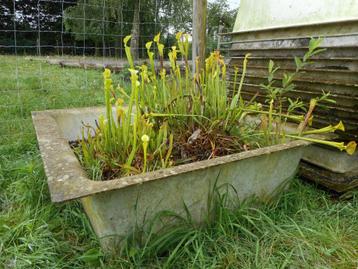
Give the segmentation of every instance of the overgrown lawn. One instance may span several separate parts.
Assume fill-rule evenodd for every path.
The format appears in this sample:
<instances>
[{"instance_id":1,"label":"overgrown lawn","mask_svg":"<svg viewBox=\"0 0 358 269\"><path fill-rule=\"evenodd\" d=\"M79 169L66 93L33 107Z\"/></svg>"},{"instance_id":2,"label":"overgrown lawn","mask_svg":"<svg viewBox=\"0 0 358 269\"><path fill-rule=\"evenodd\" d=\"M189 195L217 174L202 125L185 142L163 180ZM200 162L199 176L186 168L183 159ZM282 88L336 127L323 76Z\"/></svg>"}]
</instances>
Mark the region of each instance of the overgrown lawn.
<instances>
[{"instance_id":1,"label":"overgrown lawn","mask_svg":"<svg viewBox=\"0 0 358 269\"><path fill-rule=\"evenodd\" d=\"M32 124L30 112L34 110L98 105L102 104L103 96L101 71L64 68L49 65L35 60L30 61L22 57L0 56L0 250L0 268L86 268L97 266L104 268L358 268L358 196L354 194L348 199L340 199L325 191L298 179L294 180L289 190L272 203L259 205L248 202L240 205L237 210L231 210L223 206L219 207L214 222L206 227L197 227L185 222L175 227L171 227L162 235L140 245L131 245L119 255L106 256L101 253L98 242L78 201L64 204L51 204L45 176Z\"/></svg>"}]
</instances>

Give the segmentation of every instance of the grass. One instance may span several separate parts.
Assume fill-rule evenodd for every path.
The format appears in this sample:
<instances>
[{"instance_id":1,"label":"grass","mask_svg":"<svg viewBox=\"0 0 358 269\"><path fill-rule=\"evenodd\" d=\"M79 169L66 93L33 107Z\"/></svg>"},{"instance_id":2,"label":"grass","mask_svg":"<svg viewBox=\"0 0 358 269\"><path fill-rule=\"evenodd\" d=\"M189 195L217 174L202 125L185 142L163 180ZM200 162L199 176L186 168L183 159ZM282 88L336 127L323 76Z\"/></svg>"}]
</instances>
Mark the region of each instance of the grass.
<instances>
[{"instance_id":1,"label":"grass","mask_svg":"<svg viewBox=\"0 0 358 269\"><path fill-rule=\"evenodd\" d=\"M51 204L45 176L30 116L30 111L56 108L99 105L103 103L101 71L73 69L63 69L45 64L41 64L37 61L28 61L21 57L0 56L0 237L0 268L87 268L97 266L101 268L278 268L358 268L358 197L355 193L350 199L340 199L325 191L298 179L294 180L289 190L272 203L256 205L249 202L242 204L235 210L228 209L224 206L220 207L214 223L205 227L196 227L186 222L176 227L169 227L165 234L158 237L152 237L146 246L140 245L130 245L121 255L107 256L101 253L98 242L78 202L71 202L64 204ZM16 80L16 64L19 72Z\"/></svg>"}]
</instances>

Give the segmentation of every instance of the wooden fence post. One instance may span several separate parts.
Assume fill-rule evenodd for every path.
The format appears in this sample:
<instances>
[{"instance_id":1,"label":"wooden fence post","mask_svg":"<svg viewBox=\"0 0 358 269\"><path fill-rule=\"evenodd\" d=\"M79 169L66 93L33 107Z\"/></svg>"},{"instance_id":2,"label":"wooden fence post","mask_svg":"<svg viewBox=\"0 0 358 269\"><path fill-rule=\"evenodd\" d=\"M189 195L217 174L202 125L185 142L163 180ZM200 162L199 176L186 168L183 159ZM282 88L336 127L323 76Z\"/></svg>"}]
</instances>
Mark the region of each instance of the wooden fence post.
<instances>
[{"instance_id":1,"label":"wooden fence post","mask_svg":"<svg viewBox=\"0 0 358 269\"><path fill-rule=\"evenodd\" d=\"M206 19L207 11L207 0L193 0L193 18L192 51L192 64L194 73L196 68L195 63L196 58L199 57L199 70L204 67L205 56L206 40L206 27L207 17Z\"/></svg>"}]
</instances>

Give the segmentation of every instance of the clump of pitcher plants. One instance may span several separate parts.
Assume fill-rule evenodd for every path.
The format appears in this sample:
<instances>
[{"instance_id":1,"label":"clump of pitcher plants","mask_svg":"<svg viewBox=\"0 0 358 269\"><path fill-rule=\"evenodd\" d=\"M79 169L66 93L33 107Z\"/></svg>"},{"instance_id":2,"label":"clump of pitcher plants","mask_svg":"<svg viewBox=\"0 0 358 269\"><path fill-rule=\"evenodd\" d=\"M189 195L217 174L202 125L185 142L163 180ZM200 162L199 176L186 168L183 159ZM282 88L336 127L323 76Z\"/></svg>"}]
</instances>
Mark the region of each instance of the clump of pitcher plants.
<instances>
[{"instance_id":1,"label":"clump of pitcher plants","mask_svg":"<svg viewBox=\"0 0 358 269\"><path fill-rule=\"evenodd\" d=\"M137 174L190 162L204 160L279 143L294 139L301 139L332 146L351 154L355 152L356 142L345 143L321 140L311 135L329 133L338 130L344 131L343 122L320 129L307 128L312 123L314 107L324 102L334 102L326 92L321 97L312 99L307 108L302 101L286 98L285 94L294 88L293 81L302 68L310 63L311 57L319 52L320 39L312 39L307 52L302 58L295 57L296 71L284 74L280 87L274 77L277 68L272 60L268 67L268 82L261 87L267 92L267 103L261 104L253 100L245 101L241 96L247 65L250 55L246 55L239 76L239 68L234 68L232 83L227 79L227 67L223 58L218 51L213 52L205 59L205 66L199 69L199 62L196 58L196 71L192 71L189 64L189 39L187 34L177 33L177 45L172 47L168 55L170 66L166 67L164 63L163 44L160 43L160 34L146 44L149 65L135 66L128 44L130 36L124 38L125 51L129 64L131 87L129 95L122 87L115 87L111 77L111 72L107 69L103 72L106 113L98 118L96 126L84 126L78 145L75 150L84 167L90 172L93 179L109 179L121 176ZM286 132L286 125L289 120L297 123L297 129L292 132ZM155 65L155 47L158 51L159 67ZM179 57L183 60L181 65L177 62ZM289 104L284 108L283 103Z\"/></svg>"}]
</instances>

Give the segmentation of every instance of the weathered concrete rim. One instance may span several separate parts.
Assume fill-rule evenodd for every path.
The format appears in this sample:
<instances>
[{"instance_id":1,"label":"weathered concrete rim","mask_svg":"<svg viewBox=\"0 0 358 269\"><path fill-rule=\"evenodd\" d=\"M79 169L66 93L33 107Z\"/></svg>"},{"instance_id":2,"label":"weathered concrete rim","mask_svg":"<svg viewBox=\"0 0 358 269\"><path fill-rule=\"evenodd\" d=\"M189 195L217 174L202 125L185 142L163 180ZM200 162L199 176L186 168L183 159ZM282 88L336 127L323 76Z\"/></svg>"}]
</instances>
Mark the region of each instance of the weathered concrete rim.
<instances>
[{"instance_id":1,"label":"weathered concrete rim","mask_svg":"<svg viewBox=\"0 0 358 269\"><path fill-rule=\"evenodd\" d=\"M293 141L286 143L253 150L202 161L177 166L137 175L124 177L107 181L92 181L86 174L79 161L70 147L68 141L62 136L56 121L56 116L63 114L80 114L84 112L96 112L100 113L104 111L104 107L86 107L88 108L70 109L62 109L31 112L43 161L51 196L52 202L62 202L92 195L99 193L128 187L148 182L159 179L167 179L174 175L183 174L193 171L207 168L238 161L262 155L268 155L272 153L303 146L310 144L309 142L300 140Z\"/></svg>"}]
</instances>

